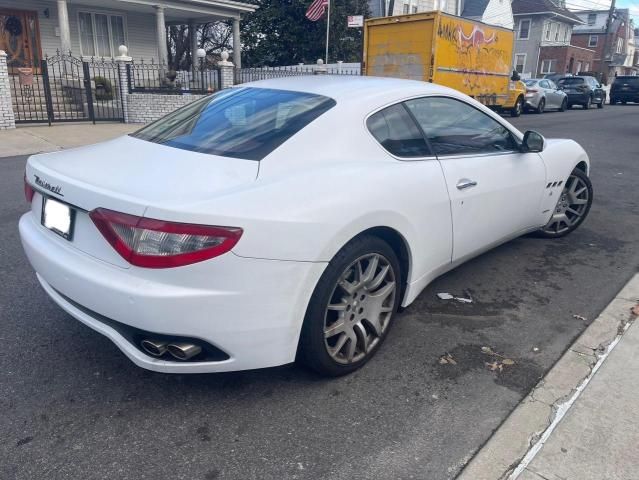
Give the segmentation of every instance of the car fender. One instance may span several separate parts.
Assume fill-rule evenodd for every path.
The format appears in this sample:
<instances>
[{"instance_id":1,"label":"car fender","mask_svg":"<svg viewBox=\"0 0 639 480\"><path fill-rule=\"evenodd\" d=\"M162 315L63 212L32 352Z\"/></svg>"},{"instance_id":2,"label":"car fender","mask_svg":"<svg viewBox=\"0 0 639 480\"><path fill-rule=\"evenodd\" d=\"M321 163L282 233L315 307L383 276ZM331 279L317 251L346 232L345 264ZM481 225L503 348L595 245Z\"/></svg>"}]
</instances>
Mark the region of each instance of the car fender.
<instances>
[{"instance_id":1,"label":"car fender","mask_svg":"<svg viewBox=\"0 0 639 480\"><path fill-rule=\"evenodd\" d=\"M551 214L569 176L575 168L581 168L589 177L590 173L590 160L584 149L575 141L568 139L546 139L545 149L540 154L544 162L546 169L546 175L545 194L542 201L542 217L546 222Z\"/></svg>"}]
</instances>

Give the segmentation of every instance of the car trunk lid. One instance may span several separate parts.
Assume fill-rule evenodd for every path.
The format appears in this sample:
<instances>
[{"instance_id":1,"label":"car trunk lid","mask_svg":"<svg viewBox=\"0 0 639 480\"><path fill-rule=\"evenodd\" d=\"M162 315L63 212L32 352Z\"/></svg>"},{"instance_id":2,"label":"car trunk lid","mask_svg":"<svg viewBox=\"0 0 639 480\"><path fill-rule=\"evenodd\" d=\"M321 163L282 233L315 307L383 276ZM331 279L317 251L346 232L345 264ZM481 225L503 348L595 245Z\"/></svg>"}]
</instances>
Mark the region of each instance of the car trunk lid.
<instances>
[{"instance_id":1,"label":"car trunk lid","mask_svg":"<svg viewBox=\"0 0 639 480\"><path fill-rule=\"evenodd\" d=\"M43 197L49 197L70 205L75 212L74 233L72 240L67 240L51 232L58 239L102 260L124 267L128 266L102 237L88 217L88 212L97 208L104 208L142 217L148 207L159 207L164 210L172 210L181 205L198 202L254 182L258 172L259 162L218 156L173 148L126 136L95 145L30 157L26 169L26 180L40 193L34 197L32 209L36 216L41 215ZM180 221L175 219L166 218L162 220Z\"/></svg>"}]
</instances>

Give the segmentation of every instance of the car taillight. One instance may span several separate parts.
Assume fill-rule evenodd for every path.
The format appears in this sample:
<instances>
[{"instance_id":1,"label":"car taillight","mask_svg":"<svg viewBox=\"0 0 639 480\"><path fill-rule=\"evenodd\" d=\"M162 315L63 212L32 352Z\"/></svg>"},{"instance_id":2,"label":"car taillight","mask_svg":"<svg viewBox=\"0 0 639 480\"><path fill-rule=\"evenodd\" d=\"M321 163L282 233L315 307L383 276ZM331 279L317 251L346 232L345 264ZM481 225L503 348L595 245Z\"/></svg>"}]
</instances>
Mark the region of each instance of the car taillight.
<instances>
[{"instance_id":1,"label":"car taillight","mask_svg":"<svg viewBox=\"0 0 639 480\"><path fill-rule=\"evenodd\" d=\"M123 258L133 265L148 268L167 268L188 265L216 257L229 251L237 244L243 232L241 228L212 226L170 222L136 216L99 208L90 212L90 217L103 236Z\"/></svg>"},{"instance_id":2,"label":"car taillight","mask_svg":"<svg viewBox=\"0 0 639 480\"><path fill-rule=\"evenodd\" d=\"M24 193L26 201L30 204L32 202L35 191L27 181L26 175L25 171L24 178Z\"/></svg>"}]
</instances>

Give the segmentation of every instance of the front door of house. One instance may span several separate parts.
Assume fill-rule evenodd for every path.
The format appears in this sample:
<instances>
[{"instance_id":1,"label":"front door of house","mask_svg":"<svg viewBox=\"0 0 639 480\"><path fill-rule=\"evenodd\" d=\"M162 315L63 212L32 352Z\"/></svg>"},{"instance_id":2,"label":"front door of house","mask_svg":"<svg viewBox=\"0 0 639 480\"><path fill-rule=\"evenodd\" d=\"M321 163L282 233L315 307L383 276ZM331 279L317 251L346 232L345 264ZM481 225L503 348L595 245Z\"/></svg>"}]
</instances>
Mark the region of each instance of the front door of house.
<instances>
[{"instance_id":1,"label":"front door of house","mask_svg":"<svg viewBox=\"0 0 639 480\"><path fill-rule=\"evenodd\" d=\"M37 12L30 11L6 9L0 8L0 50L6 51L9 73L17 73L18 68L30 67L35 69L39 69L41 58L40 36L37 16Z\"/></svg>"}]
</instances>

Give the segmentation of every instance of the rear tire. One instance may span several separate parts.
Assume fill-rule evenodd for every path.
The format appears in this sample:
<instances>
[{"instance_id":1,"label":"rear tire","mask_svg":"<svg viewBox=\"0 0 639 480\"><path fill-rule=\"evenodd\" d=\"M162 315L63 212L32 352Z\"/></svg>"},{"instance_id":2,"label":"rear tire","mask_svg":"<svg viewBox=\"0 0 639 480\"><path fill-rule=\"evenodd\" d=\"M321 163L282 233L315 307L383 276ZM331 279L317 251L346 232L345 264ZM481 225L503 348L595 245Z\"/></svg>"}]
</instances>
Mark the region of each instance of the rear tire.
<instances>
[{"instance_id":1,"label":"rear tire","mask_svg":"<svg viewBox=\"0 0 639 480\"><path fill-rule=\"evenodd\" d=\"M590 97L589 96L585 104L582 105L583 109L586 110L590 109L590 108L592 101Z\"/></svg>"},{"instance_id":2,"label":"rear tire","mask_svg":"<svg viewBox=\"0 0 639 480\"><path fill-rule=\"evenodd\" d=\"M593 190L591 182L589 178L584 172L579 169L574 169L566 181L562 192L553 211L553 214L549 221L546 225L536 232L536 235L545 238L558 238L567 235L580 226L587 216L591 207L593 199Z\"/></svg>"},{"instance_id":3,"label":"rear tire","mask_svg":"<svg viewBox=\"0 0 639 480\"><path fill-rule=\"evenodd\" d=\"M542 98L539 103L536 109L536 113L538 114L542 114L544 112L545 106L545 100L546 99Z\"/></svg>"},{"instance_id":4,"label":"rear tire","mask_svg":"<svg viewBox=\"0 0 639 480\"><path fill-rule=\"evenodd\" d=\"M517 100L514 107L510 110L511 117L519 117L521 114L524 108L524 101L523 97L519 96Z\"/></svg>"},{"instance_id":5,"label":"rear tire","mask_svg":"<svg viewBox=\"0 0 639 480\"><path fill-rule=\"evenodd\" d=\"M600 109L604 108L605 98L602 98L600 102L597 104L597 108Z\"/></svg>"},{"instance_id":6,"label":"rear tire","mask_svg":"<svg viewBox=\"0 0 639 480\"><path fill-rule=\"evenodd\" d=\"M392 248L380 238L370 235L364 235L354 239L342 248L329 263L317 284L309 302L301 332L298 350L298 359L319 374L326 376L341 376L359 369L375 354L388 334L400 302L402 278L398 259Z\"/></svg>"}]
</instances>

